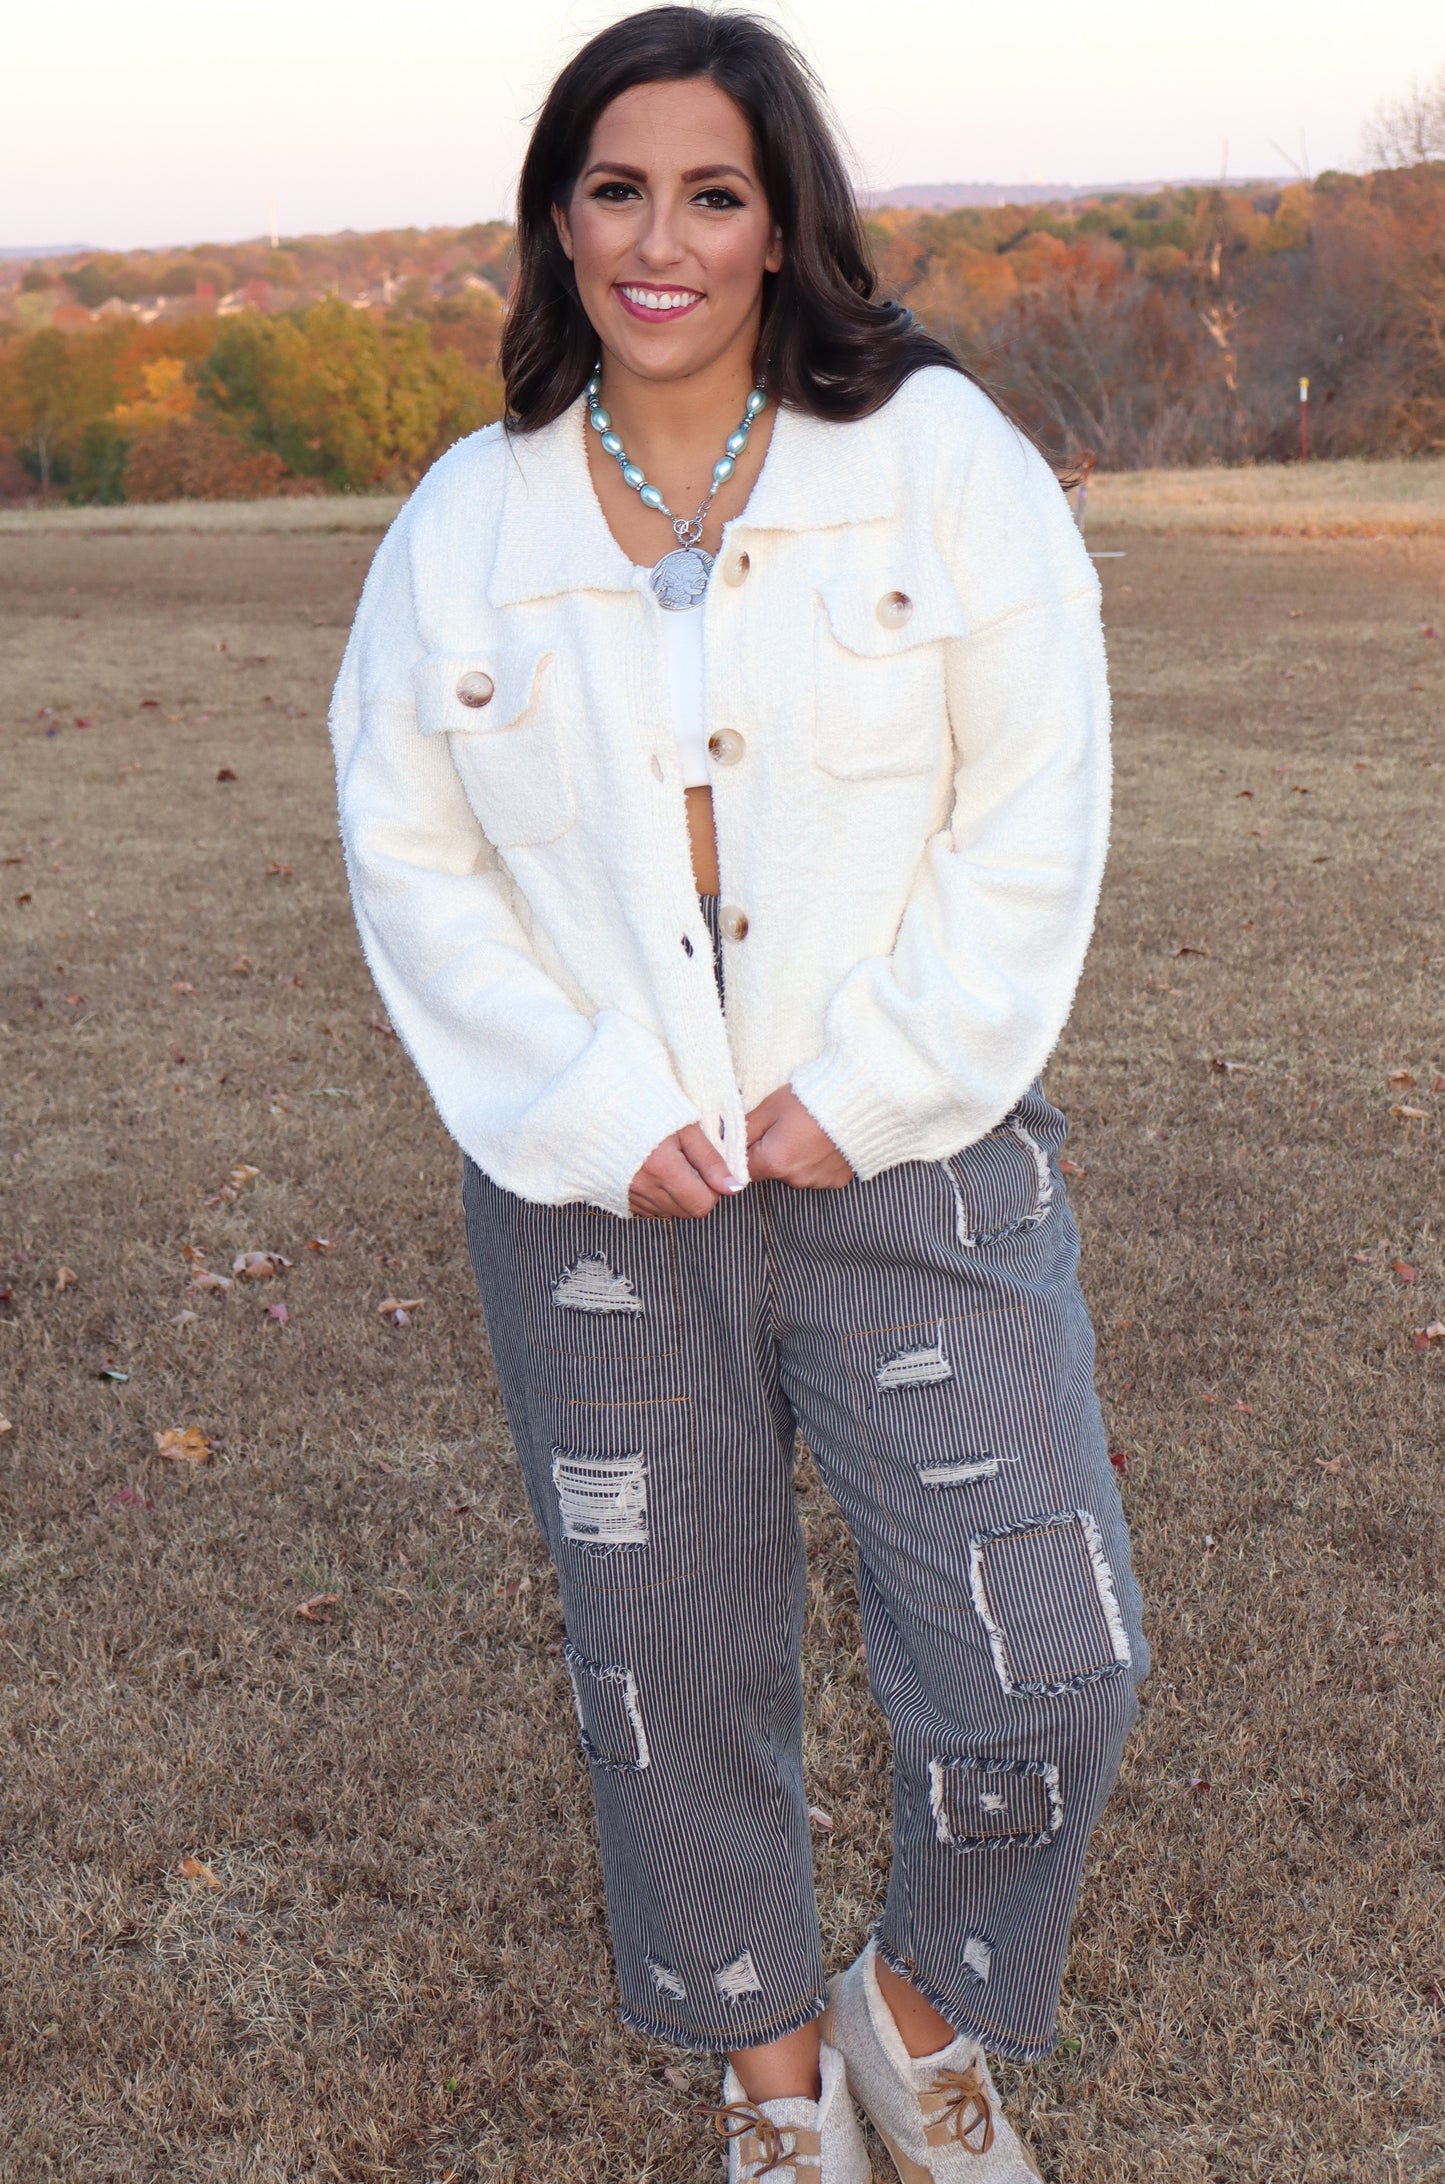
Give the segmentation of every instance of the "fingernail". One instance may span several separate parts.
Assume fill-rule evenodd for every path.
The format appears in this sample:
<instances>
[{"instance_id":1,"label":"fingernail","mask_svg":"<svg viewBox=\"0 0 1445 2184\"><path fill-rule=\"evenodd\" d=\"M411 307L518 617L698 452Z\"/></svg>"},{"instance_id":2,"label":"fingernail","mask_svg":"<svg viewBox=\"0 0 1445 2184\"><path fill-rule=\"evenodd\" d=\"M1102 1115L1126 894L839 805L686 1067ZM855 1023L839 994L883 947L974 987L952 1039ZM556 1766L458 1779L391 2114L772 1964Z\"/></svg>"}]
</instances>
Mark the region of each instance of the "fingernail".
<instances>
[{"instance_id":1,"label":"fingernail","mask_svg":"<svg viewBox=\"0 0 1445 2184\"><path fill-rule=\"evenodd\" d=\"M729 1178L723 1188L730 1194L735 1194L742 1191L747 1187L744 1183L734 1178Z\"/></svg>"}]
</instances>

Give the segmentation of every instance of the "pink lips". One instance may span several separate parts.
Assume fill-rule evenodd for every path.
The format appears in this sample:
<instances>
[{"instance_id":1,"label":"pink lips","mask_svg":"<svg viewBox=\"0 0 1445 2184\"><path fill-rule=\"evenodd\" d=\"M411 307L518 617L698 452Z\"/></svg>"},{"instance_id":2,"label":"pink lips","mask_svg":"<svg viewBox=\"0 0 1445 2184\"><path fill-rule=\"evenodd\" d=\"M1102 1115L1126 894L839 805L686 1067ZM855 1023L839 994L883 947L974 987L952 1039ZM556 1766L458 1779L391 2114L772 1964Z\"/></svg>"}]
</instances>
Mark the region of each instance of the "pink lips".
<instances>
[{"instance_id":1,"label":"pink lips","mask_svg":"<svg viewBox=\"0 0 1445 2184\"><path fill-rule=\"evenodd\" d=\"M648 323L660 324L680 321L689 315L703 299L702 295L694 293L692 301L684 305L664 310L650 308L635 301L625 293L621 284L614 284L613 291L624 310L634 317ZM664 291L670 293L684 293L681 289ZM629 283L634 287L641 287L642 283Z\"/></svg>"}]
</instances>

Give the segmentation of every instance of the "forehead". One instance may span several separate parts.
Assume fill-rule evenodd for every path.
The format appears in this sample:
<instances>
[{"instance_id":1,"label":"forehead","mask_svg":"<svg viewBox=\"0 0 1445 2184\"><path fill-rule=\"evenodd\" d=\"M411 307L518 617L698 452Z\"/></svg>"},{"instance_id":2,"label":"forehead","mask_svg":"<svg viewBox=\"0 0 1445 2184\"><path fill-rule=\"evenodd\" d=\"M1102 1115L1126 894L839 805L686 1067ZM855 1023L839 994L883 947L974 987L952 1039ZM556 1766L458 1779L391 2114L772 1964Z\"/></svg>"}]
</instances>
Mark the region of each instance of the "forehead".
<instances>
[{"instance_id":1,"label":"forehead","mask_svg":"<svg viewBox=\"0 0 1445 2184\"><path fill-rule=\"evenodd\" d=\"M714 164L729 164L755 177L756 165L750 129L742 110L728 94L707 78L636 85L613 100L598 117L588 149L588 164L607 159L659 175Z\"/></svg>"}]
</instances>

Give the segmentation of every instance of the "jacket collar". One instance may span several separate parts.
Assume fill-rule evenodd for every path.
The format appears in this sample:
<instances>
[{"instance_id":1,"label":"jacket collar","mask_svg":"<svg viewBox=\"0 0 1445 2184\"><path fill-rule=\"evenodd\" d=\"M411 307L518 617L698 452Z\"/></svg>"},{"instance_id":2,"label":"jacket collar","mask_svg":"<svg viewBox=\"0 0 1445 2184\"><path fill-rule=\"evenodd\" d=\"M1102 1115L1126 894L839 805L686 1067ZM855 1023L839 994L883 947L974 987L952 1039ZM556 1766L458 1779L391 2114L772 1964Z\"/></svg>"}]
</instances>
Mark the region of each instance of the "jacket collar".
<instances>
[{"instance_id":1,"label":"jacket collar","mask_svg":"<svg viewBox=\"0 0 1445 2184\"><path fill-rule=\"evenodd\" d=\"M610 533L588 473L585 446L585 398L580 397L566 412L538 431L509 439L502 512L489 588L490 603L499 607L577 590L630 592L637 584L636 570ZM785 404L779 410L764 465L743 511L729 523L728 530L822 530L892 515L897 502L876 450L869 423L832 423Z\"/></svg>"}]
</instances>

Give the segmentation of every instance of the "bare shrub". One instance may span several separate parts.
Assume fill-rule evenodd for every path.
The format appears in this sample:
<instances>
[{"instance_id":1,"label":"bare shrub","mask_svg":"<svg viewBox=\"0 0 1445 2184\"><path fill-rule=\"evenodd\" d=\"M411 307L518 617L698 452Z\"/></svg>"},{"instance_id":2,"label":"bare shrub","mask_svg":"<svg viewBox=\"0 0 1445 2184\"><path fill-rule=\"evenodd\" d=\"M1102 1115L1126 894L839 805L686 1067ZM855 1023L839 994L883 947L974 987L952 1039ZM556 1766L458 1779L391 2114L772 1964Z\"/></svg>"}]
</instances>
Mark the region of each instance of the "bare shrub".
<instances>
[{"instance_id":1,"label":"bare shrub","mask_svg":"<svg viewBox=\"0 0 1445 2184\"><path fill-rule=\"evenodd\" d=\"M191 498L210 500L249 499L285 492L315 490L310 484L290 479L283 459L271 449L254 450L204 413L170 421L135 438L127 453L123 472L126 500L152 502Z\"/></svg>"}]
</instances>

